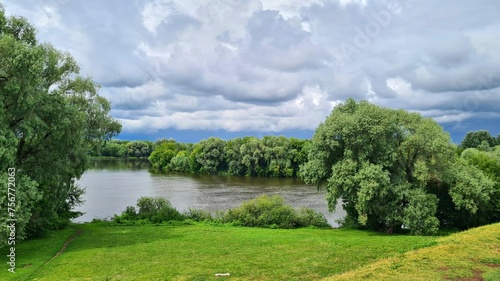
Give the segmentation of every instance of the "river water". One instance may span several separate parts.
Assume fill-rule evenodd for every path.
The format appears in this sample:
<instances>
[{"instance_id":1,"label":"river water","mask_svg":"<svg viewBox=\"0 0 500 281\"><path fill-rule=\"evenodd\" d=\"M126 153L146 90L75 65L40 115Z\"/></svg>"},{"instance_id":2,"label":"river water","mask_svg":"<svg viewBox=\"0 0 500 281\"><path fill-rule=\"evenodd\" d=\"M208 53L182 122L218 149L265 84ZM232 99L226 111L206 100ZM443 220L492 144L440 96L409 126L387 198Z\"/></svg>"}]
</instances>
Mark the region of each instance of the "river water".
<instances>
[{"instance_id":1,"label":"river water","mask_svg":"<svg viewBox=\"0 0 500 281\"><path fill-rule=\"evenodd\" d=\"M150 173L147 161L116 159L92 160L91 168L87 170L79 181L79 186L87 188L83 198L86 202L75 210L85 212L84 215L74 220L74 222L87 222L95 218L103 219L113 217L114 214L119 214L128 206L134 206L141 196L163 197L169 200L174 207L180 211L186 211L190 208L212 211L223 210L239 206L242 202L263 195L281 195L289 205L296 207L307 207L323 213L332 227L338 226L336 220L345 216L340 202L334 214L328 211L325 192L318 192L315 186L308 186L298 179L286 179L201 175L179 174L160 174Z\"/></svg>"}]
</instances>

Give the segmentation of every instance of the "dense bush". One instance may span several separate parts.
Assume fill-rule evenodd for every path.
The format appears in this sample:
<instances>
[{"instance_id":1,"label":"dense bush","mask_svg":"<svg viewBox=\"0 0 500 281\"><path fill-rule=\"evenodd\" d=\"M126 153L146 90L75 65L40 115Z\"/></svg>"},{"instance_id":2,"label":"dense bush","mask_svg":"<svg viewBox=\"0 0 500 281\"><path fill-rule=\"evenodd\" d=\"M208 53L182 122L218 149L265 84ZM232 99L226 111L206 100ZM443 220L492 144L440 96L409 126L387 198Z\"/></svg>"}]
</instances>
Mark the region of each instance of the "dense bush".
<instances>
[{"instance_id":1,"label":"dense bush","mask_svg":"<svg viewBox=\"0 0 500 281\"><path fill-rule=\"evenodd\" d=\"M200 222L208 221L212 221L215 219L214 218L210 212L202 210L197 209L193 209L189 208L187 212L183 214L184 219L188 219Z\"/></svg>"},{"instance_id":2,"label":"dense bush","mask_svg":"<svg viewBox=\"0 0 500 281\"><path fill-rule=\"evenodd\" d=\"M143 222L160 223L170 221L177 221L190 220L200 222L204 222L225 223L250 227L277 228L287 228L285 229L314 226L315 227L329 227L328 223L324 216L320 213L310 209L304 208L297 210L287 205L282 197L278 196L269 197L265 195L252 200L243 202L241 206L227 211L219 211L213 216L210 212L201 210L191 209L182 214L172 207L169 201L163 198L159 198L143 197L138 200L137 205L138 210L134 207L130 206L120 215L114 217L114 221L120 223L128 223Z\"/></svg>"},{"instance_id":3,"label":"dense bush","mask_svg":"<svg viewBox=\"0 0 500 281\"><path fill-rule=\"evenodd\" d=\"M295 228L311 226L320 227L327 227L328 223L322 214L312 210L303 208L299 212L290 206L286 205L284 199L277 195L271 197L264 195L255 199L244 202L240 207L228 210L224 216L222 221L226 222L239 224L243 226L271 228Z\"/></svg>"},{"instance_id":4,"label":"dense bush","mask_svg":"<svg viewBox=\"0 0 500 281\"><path fill-rule=\"evenodd\" d=\"M231 209L226 213L224 220L228 222L239 222L242 226L259 227L284 228L293 228L298 226L296 225L297 219L297 213L293 208L285 204L284 199L278 196L269 197L267 196L262 196L255 199L244 202L239 208Z\"/></svg>"},{"instance_id":5,"label":"dense bush","mask_svg":"<svg viewBox=\"0 0 500 281\"><path fill-rule=\"evenodd\" d=\"M115 221L119 222L139 220L143 220L148 221L154 223L159 223L169 221L178 221L183 220L183 216L173 207L169 201L163 198L141 197L137 202L137 206L138 210L131 206L128 206L124 212L119 216L115 216Z\"/></svg>"},{"instance_id":6,"label":"dense bush","mask_svg":"<svg viewBox=\"0 0 500 281\"><path fill-rule=\"evenodd\" d=\"M305 226L313 226L322 228L325 227L330 227L326 219L322 213L318 212L308 208L299 208L298 218L299 222L300 225Z\"/></svg>"}]
</instances>

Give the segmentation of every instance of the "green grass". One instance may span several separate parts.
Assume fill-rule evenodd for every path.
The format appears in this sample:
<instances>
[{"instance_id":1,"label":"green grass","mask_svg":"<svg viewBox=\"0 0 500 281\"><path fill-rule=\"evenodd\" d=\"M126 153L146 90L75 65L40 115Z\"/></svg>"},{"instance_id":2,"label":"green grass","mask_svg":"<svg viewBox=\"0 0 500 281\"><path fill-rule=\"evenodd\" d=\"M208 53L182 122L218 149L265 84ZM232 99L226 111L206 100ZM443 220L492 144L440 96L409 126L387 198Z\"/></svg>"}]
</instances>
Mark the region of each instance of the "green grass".
<instances>
[{"instance_id":1,"label":"green grass","mask_svg":"<svg viewBox=\"0 0 500 281\"><path fill-rule=\"evenodd\" d=\"M349 230L313 229L278 230L253 228L201 225L121 226L109 223L95 223L93 224L73 225L71 229L62 231L43 239L26 241L18 246L17 252L19 264L33 264L27 268L18 267L15 275L7 272L7 265L0 275L0 280L86 280L221 280L214 274L227 272L232 275L226 280L314 280L355 269L383 258L391 257L412 250L435 244L437 237L424 237L401 235L387 235L370 232ZM76 229L84 231L72 241L63 253L47 263Z\"/></svg>"},{"instance_id":2,"label":"green grass","mask_svg":"<svg viewBox=\"0 0 500 281\"><path fill-rule=\"evenodd\" d=\"M381 260L363 267L325 280L451 280L475 280L500 281L500 223L498 223L473 229L438 239L437 245Z\"/></svg>"},{"instance_id":3,"label":"green grass","mask_svg":"<svg viewBox=\"0 0 500 281\"><path fill-rule=\"evenodd\" d=\"M0 253L2 268L0 272L0 280L26 280L27 276L35 272L43 266L48 261L60 250L64 243L75 231L74 226L66 229L48 234L46 237L38 239L32 239L28 241L23 241L15 245L16 252L16 266L15 273L7 272L10 267L6 262L8 258L5 256L9 254L8 248L1 248Z\"/></svg>"}]
</instances>

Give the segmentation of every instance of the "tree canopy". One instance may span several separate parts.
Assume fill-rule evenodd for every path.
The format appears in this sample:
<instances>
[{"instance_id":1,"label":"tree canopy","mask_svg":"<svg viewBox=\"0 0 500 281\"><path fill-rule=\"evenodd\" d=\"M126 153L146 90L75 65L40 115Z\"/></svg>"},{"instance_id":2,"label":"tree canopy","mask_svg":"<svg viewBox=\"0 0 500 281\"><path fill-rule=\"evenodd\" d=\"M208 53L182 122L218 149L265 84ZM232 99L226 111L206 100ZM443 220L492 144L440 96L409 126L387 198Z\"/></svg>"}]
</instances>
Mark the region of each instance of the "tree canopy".
<instances>
[{"instance_id":1,"label":"tree canopy","mask_svg":"<svg viewBox=\"0 0 500 281\"><path fill-rule=\"evenodd\" d=\"M488 203L479 207L477 214L470 216L455 216L459 218L458 223L465 227L472 227L496 222L500 222L500 144L489 151L484 151L474 148L469 148L462 152L461 157L464 160L470 165L482 171L487 177L495 182L492 195L490 195L491 199Z\"/></svg>"},{"instance_id":2,"label":"tree canopy","mask_svg":"<svg viewBox=\"0 0 500 281\"><path fill-rule=\"evenodd\" d=\"M61 52L48 43L39 43L36 38L36 30L26 19L19 17L5 17L4 9L0 7L0 163L0 204L3 210L7 210L7 188L6 171L10 168L15 168L16 192L15 211L18 240L27 235L39 234L45 230L58 228L67 224L69 219L78 215L72 211L72 207L79 203L83 190L75 184L75 180L81 176L87 165L87 152L114 136L121 130L121 125L109 115L110 103L98 94L99 86L91 78L79 76L79 67L70 54ZM9 218L5 212L1 213L0 222L4 225ZM0 234L6 235L4 226Z\"/></svg>"},{"instance_id":3,"label":"tree canopy","mask_svg":"<svg viewBox=\"0 0 500 281\"><path fill-rule=\"evenodd\" d=\"M497 145L500 145L497 138L491 136L490 132L485 130L480 130L478 131L472 131L467 133L462 142L460 146L461 146L462 149L473 148L481 148L484 150L491 148Z\"/></svg>"},{"instance_id":4,"label":"tree canopy","mask_svg":"<svg viewBox=\"0 0 500 281\"><path fill-rule=\"evenodd\" d=\"M153 151L148 159L156 169L160 169L164 171L189 172L195 173L239 175L269 177L297 177L300 166L306 159L310 141L293 138L287 138L283 136L266 136L261 139L254 137L237 138L227 141L213 137L206 139L194 144L178 143L173 140L161 140L156 142Z\"/></svg>"},{"instance_id":5,"label":"tree canopy","mask_svg":"<svg viewBox=\"0 0 500 281\"><path fill-rule=\"evenodd\" d=\"M456 157L456 148L449 136L435 121L407 111L384 108L365 101L357 102L351 99L335 108L325 122L319 125L312 139L312 143L307 162L301 167L301 176L308 183L315 184L319 187L326 186L328 193L328 203L331 210L335 208L337 200L341 198L347 214L344 224L390 232L406 227L416 234L435 234L441 222L443 224L450 218L445 215L439 216L442 212L439 202L448 200L455 209L463 210L466 214L473 214L490 200L493 190L494 182L480 170L470 166Z\"/></svg>"}]
</instances>

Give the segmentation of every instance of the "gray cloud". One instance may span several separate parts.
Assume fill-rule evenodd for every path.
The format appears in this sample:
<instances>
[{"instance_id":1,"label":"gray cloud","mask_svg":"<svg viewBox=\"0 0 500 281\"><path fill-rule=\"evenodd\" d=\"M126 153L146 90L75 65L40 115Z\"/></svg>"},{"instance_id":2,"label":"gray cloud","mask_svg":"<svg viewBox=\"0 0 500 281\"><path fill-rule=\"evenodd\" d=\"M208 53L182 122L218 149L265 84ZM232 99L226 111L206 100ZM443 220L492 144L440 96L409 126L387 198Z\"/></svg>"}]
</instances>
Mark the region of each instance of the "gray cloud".
<instances>
[{"instance_id":1,"label":"gray cloud","mask_svg":"<svg viewBox=\"0 0 500 281\"><path fill-rule=\"evenodd\" d=\"M367 99L382 105L420 112L445 124L458 123L479 118L497 118L500 111L500 38L499 1L422 1L406 0L366 1L274 0L270 1L216 0L183 1L179 0L124 1L69 1L65 0L25 1L4 0L7 12L25 16L39 28L39 38L73 54L82 67L82 73L92 75L103 87L102 92L113 104L112 114L123 122L125 131L158 130L170 128L181 129L222 129L230 131L282 131L313 129L327 116L334 106L347 98Z\"/></svg>"}]
</instances>

